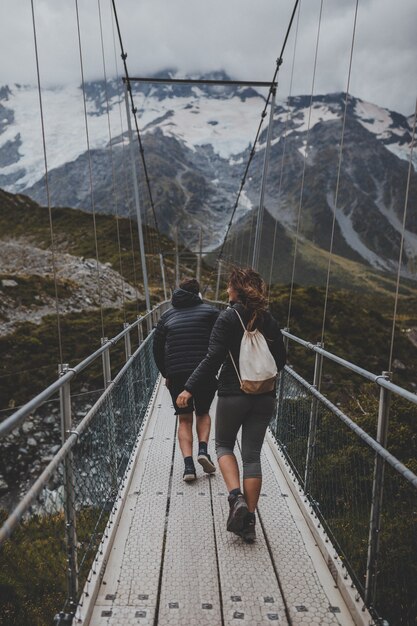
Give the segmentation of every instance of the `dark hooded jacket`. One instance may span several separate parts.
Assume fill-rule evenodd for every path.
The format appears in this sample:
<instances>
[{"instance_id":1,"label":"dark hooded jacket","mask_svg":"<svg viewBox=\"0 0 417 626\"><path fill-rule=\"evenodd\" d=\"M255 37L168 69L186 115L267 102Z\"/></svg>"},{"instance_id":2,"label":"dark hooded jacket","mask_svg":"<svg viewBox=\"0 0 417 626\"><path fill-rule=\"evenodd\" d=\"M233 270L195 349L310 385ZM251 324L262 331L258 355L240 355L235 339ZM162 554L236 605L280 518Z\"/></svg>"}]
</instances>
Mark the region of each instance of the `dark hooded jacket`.
<instances>
[{"instance_id":1,"label":"dark hooded jacket","mask_svg":"<svg viewBox=\"0 0 417 626\"><path fill-rule=\"evenodd\" d=\"M217 374L221 366L218 382L218 396L246 395L240 388L239 380L229 354L229 349L236 364L239 363L240 344L243 336L243 329L238 317L233 309L237 309L245 325L249 323L251 316L250 312L240 303L233 303L230 307L220 313L212 331L207 355L186 382L185 389L191 393L207 378ZM268 311L265 311L257 326L264 336L277 366L278 372L284 367L286 360L286 353L281 332L277 322Z\"/></svg>"},{"instance_id":2,"label":"dark hooded jacket","mask_svg":"<svg viewBox=\"0 0 417 626\"><path fill-rule=\"evenodd\" d=\"M210 336L213 326L219 314L218 310L212 306L203 302L200 296L179 288L174 291L172 299L172 307L162 315L157 325L154 336L153 347L154 359L159 370L164 377L171 377L181 374L189 376L199 364L206 355Z\"/></svg>"}]
</instances>

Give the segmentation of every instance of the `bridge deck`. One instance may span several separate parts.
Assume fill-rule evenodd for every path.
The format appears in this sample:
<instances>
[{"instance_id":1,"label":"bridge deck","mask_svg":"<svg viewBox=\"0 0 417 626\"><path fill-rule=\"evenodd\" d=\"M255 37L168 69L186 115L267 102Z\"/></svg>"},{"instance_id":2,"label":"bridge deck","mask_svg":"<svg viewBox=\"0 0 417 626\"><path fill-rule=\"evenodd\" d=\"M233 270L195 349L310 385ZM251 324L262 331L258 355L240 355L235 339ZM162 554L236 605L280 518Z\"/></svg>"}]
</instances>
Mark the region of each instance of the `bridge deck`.
<instances>
[{"instance_id":1,"label":"bridge deck","mask_svg":"<svg viewBox=\"0 0 417 626\"><path fill-rule=\"evenodd\" d=\"M201 626L278 624L337 624L350 625L354 623L301 513L267 443L263 452L264 481L257 519L257 542L250 546L225 529L228 510L225 486L219 472L210 478L198 468L198 479L193 483L184 483L182 479L182 460L175 435L176 426L169 395L165 387L160 385L146 428L119 525L89 623L95 626L118 626L144 624Z\"/></svg>"}]
</instances>

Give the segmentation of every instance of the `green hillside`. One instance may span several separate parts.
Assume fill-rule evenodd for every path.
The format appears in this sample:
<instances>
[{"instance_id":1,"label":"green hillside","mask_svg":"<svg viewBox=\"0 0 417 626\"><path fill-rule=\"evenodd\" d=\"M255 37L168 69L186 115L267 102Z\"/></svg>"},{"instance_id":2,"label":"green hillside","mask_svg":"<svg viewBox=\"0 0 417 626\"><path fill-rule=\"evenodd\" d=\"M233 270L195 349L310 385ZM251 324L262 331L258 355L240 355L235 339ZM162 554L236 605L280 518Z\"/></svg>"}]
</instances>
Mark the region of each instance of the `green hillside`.
<instances>
[{"instance_id":1,"label":"green hillside","mask_svg":"<svg viewBox=\"0 0 417 626\"><path fill-rule=\"evenodd\" d=\"M56 314L43 316L40 325L22 320L13 332L0 337L0 409L13 408L27 401L56 378L57 365L60 360ZM137 223L126 218L117 219L107 215L95 215L99 262L109 264L143 294ZM0 240L16 240L49 251L51 243L49 212L25 196L11 194L0 190ZM57 252L95 260L96 253L92 214L68 208L52 208L52 222ZM63 356L63 361L74 365L100 345L101 331L101 317L100 310L60 314ZM53 278L30 273L29 268L26 274L0 273L0 297L4 294L15 299L16 305L29 307L42 304L44 298L55 296ZM153 228L144 225L143 231L152 306L163 299L163 294L157 233ZM124 309L103 309L104 334L110 338L120 332L124 321L134 321L137 315L145 310L145 302L141 299L135 302L125 303ZM173 289L175 281L174 243L166 237L161 235L161 245L165 258L168 290ZM195 255L180 245L180 276L195 275L197 262ZM94 387L102 385L101 361L89 370L88 387ZM58 280L58 298L67 296L73 288L71 281ZM203 263L202 282L205 287L211 275L210 269ZM113 365L121 362L123 346L114 352ZM12 279L17 284L12 288L1 285L3 279ZM84 383L80 380L73 389L81 388Z\"/></svg>"},{"instance_id":2,"label":"green hillside","mask_svg":"<svg viewBox=\"0 0 417 626\"><path fill-rule=\"evenodd\" d=\"M287 283L292 281L294 254L296 243L294 234L290 234L280 223L275 221L269 213L264 211L260 249L259 271L269 281L274 243L275 236L275 250L272 265L272 283ZM377 271L370 266L344 257L333 254L331 260L330 284L333 288L386 293L395 292L396 275ZM325 286L328 273L329 251L300 236L297 243L297 253L294 274L294 283L306 286ZM241 264L251 264L255 233L255 216L252 211L241 220L232 228L224 254L226 261L229 257L237 259ZM417 296L417 282L401 279L401 293ZM216 255L212 254L208 258L213 261Z\"/></svg>"}]
</instances>

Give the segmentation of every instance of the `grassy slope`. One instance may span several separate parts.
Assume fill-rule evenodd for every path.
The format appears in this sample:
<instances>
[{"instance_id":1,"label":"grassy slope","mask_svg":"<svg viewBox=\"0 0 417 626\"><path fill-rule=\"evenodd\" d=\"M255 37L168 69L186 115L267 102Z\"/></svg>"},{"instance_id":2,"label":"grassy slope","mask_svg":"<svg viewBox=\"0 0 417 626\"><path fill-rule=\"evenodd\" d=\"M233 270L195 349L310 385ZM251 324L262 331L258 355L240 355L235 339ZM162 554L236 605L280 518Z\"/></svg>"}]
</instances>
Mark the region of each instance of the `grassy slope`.
<instances>
[{"instance_id":1,"label":"grassy slope","mask_svg":"<svg viewBox=\"0 0 417 626\"><path fill-rule=\"evenodd\" d=\"M271 259L275 235L275 247L272 276L272 283L286 283L292 280L295 243L295 234L291 235L280 223L276 223L269 213L265 210L263 222L261 242L261 257L259 263L259 270L264 277L269 278L271 266ZM349 289L359 291L366 291L370 289L375 292L386 293L391 293L395 291L395 276L376 271L368 265L333 254L331 258L331 287L338 289ZM324 286L326 282L329 260L329 252L311 242L300 237L297 243L297 255L294 274L294 282L301 285L310 286ZM250 263L252 257L248 251L248 247L250 242L249 252L253 250L255 231L255 222L252 226L252 215L248 214L232 230L224 255L226 260L230 254L244 264ZM401 279L401 289L402 293L417 294L417 283ZM235 233L239 240L234 243Z\"/></svg>"},{"instance_id":2,"label":"grassy slope","mask_svg":"<svg viewBox=\"0 0 417 626\"><path fill-rule=\"evenodd\" d=\"M376 373L387 368L391 335L394 280L352 261L333 256L325 334L325 348ZM0 340L0 351L3 357L0 363L0 408L19 404L28 399L50 380L54 378L59 357L56 316L50 315L38 326L29 323L21 324L16 332ZM0 191L0 232L10 237L26 237L39 247L48 248L50 241L49 218L47 210L23 196L15 196ZM405 336L406 327L417 325L417 292L406 284L400 296L394 346L394 359L398 359L406 368L394 370L395 381L408 386L415 381L417 350ZM52 216L55 236L59 243L59 249L77 255L94 258L95 252L91 214L71 209L52 209ZM67 315L61 320L64 360L74 364L99 344L101 332L100 314L96 313ZM324 288L320 285L315 287L294 287L290 331L312 341L320 340L324 301ZM111 263L116 270L120 267L115 217L96 215L100 261ZM126 219L118 219L122 253L122 268L125 278L133 283L131 233L132 229L136 263L136 278L140 272L137 227ZM298 269L301 275L304 267L313 283L315 274L320 284L328 261L327 254L312 244L300 243ZM154 301L160 298L159 260L156 256L155 233L152 229L144 229ZM276 251L276 265L285 276L292 271L291 241L278 230L278 243ZM281 286L272 289L273 308L283 327L287 322L289 287ZM105 335L112 336L118 332L124 320L124 311L104 310ZM170 283L173 277L172 242L162 237L163 248L168 252L167 260ZM312 358L300 354L300 367L310 378ZM143 305L130 304L125 313L128 319L133 319ZM342 375L327 365L325 373L330 381ZM266 213L263 231L272 238L273 230ZM30 372L17 376L14 374L28 369L27 362L31 362ZM300 350L293 348L294 359ZM349 290L340 289L342 285L348 286ZM188 269L192 273L194 260ZM210 275L205 271L205 281Z\"/></svg>"},{"instance_id":3,"label":"grassy slope","mask_svg":"<svg viewBox=\"0 0 417 626\"><path fill-rule=\"evenodd\" d=\"M55 315L48 315L39 326L28 322L20 324L15 332L0 339L0 409L17 406L28 400L56 378L57 366L60 359L58 345L57 320ZM137 227L136 223L124 218L117 219L106 215L96 215L96 224L99 260L103 263L110 263L114 269L121 272L127 281L143 290ZM0 238L23 238L43 249L49 249L51 240L48 209L40 206L25 196L11 194L0 190ZM78 256L94 259L96 255L92 215L75 209L52 208L53 228L57 250ZM101 329L101 316L98 312L74 313L62 316L60 320L63 349L63 361L74 365L100 345ZM152 305L163 298L160 275L160 265L156 233L152 228L143 227ZM21 304L34 304L36 295L53 295L54 289L50 280L31 277L29 281L25 277L8 274L0 277L13 278L18 282L18 287L8 289L15 295L18 288ZM139 302L126 305L125 311L111 309L103 311L105 336L111 337L120 332L125 319L133 321L138 313L144 310L144 303ZM162 235L161 242L163 251L167 253L166 262L168 287L173 286L175 268L172 242ZM180 265L181 274L192 274L195 270L196 262L194 256L180 248L184 261ZM101 385L101 366L99 362L91 374L89 384ZM72 285L59 285L59 295L64 295ZM203 281L208 277L208 268L203 268ZM119 230L121 254L118 246L117 225Z\"/></svg>"}]
</instances>

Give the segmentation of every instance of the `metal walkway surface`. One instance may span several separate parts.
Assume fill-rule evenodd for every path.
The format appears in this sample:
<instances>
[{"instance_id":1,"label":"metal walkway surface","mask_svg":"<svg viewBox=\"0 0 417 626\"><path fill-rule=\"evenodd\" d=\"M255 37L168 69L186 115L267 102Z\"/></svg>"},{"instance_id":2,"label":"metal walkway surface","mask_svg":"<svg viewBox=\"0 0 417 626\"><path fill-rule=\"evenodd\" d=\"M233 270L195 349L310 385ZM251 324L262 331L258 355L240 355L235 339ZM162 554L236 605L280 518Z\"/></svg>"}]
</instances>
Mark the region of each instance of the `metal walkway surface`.
<instances>
[{"instance_id":1,"label":"metal walkway surface","mask_svg":"<svg viewBox=\"0 0 417 626\"><path fill-rule=\"evenodd\" d=\"M84 593L84 599L77 616L77 622L94 626L160 625L219 626L223 625L294 624L338 624L347 626L355 623L313 537L274 455L271 444L265 441L262 460L264 481L257 514L257 542L251 545L244 544L241 539L225 530L228 511L227 493L219 470L209 478L198 465L196 482L184 483L182 479L183 462L176 438L176 423L169 393L160 382L142 435L111 549L97 576L96 592ZM210 450L214 452L214 442L210 441Z\"/></svg>"}]
</instances>

